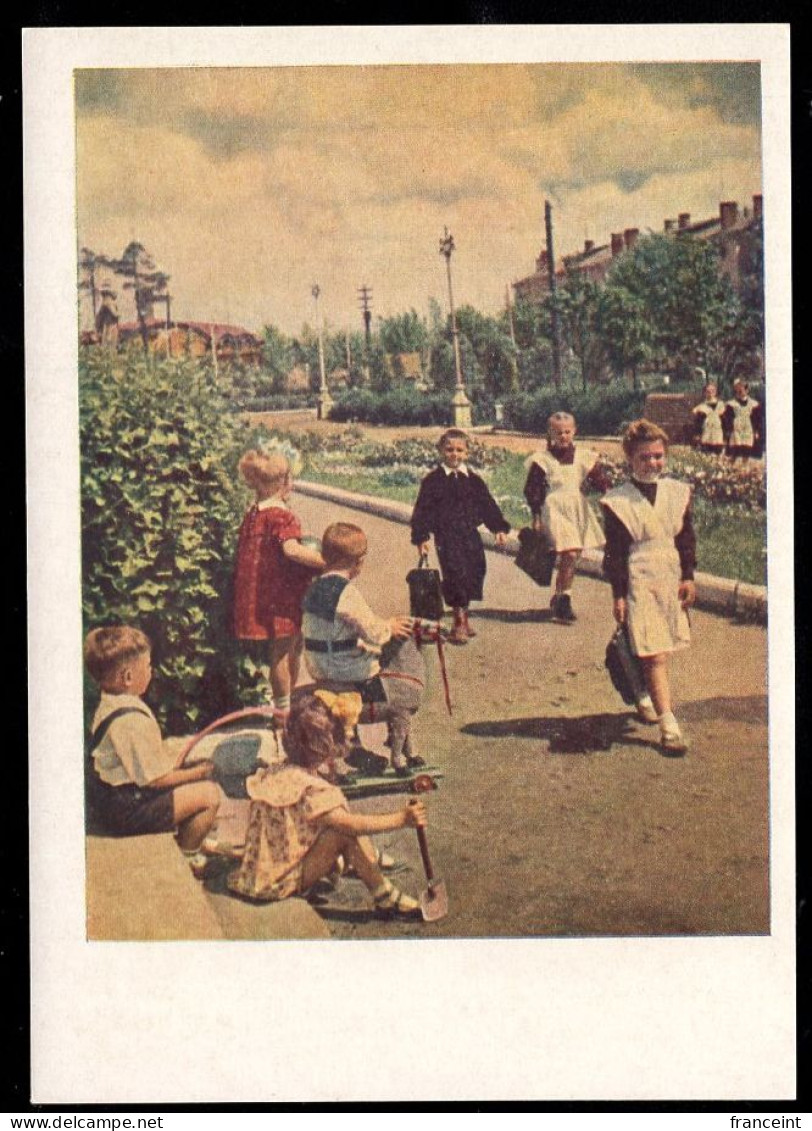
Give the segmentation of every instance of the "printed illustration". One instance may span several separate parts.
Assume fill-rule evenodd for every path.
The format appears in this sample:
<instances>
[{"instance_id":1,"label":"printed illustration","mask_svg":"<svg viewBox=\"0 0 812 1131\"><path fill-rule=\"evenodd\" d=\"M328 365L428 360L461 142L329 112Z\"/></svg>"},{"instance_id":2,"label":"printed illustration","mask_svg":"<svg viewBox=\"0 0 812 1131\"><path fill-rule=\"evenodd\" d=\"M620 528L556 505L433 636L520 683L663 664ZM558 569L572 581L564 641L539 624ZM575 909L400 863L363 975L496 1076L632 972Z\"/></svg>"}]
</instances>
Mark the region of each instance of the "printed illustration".
<instances>
[{"instance_id":1,"label":"printed illustration","mask_svg":"<svg viewBox=\"0 0 812 1131\"><path fill-rule=\"evenodd\" d=\"M766 424L764 228L775 202L762 197L761 71L757 62L86 68L74 71L83 618L85 639L87 935L90 940L541 938L762 935L771 932L768 814Z\"/></svg>"}]
</instances>

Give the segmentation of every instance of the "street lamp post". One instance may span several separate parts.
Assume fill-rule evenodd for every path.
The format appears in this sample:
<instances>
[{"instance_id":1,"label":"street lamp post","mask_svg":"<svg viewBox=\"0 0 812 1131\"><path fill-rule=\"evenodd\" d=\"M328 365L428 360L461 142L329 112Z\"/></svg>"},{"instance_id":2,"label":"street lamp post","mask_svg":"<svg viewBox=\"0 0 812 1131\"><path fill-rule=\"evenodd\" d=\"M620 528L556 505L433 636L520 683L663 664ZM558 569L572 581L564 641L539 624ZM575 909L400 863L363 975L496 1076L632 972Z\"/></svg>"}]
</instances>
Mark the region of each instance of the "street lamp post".
<instances>
[{"instance_id":1,"label":"street lamp post","mask_svg":"<svg viewBox=\"0 0 812 1131\"><path fill-rule=\"evenodd\" d=\"M450 262L455 246L453 237L446 226L444 238L440 242L439 252L446 259L450 312L455 364L455 390L452 399L452 415L454 426L463 429L471 428L472 423L471 404L466 394L462 373L458 335L453 297Z\"/></svg>"},{"instance_id":2,"label":"street lamp post","mask_svg":"<svg viewBox=\"0 0 812 1131\"><path fill-rule=\"evenodd\" d=\"M318 284L313 284L311 291L315 305L317 331L318 335L319 364L320 376L319 395L317 401L317 418L321 420L329 418L330 412L333 406L333 402L327 385L324 359L323 330L318 301L321 292Z\"/></svg>"}]
</instances>

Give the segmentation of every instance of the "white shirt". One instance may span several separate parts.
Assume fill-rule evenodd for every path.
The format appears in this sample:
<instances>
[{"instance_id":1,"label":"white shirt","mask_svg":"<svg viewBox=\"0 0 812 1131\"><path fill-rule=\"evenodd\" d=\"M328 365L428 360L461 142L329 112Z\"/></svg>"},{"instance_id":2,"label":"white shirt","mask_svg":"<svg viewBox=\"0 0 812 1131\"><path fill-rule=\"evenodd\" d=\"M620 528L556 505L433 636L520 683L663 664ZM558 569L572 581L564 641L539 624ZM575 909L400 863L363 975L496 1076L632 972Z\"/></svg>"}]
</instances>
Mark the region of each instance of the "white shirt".
<instances>
[{"instance_id":1,"label":"white shirt","mask_svg":"<svg viewBox=\"0 0 812 1131\"><path fill-rule=\"evenodd\" d=\"M142 786L164 775L171 767L165 754L159 725L148 705L136 695L103 693L92 722L93 732L112 713L123 708L133 708L129 713L114 721L93 753L94 767L102 781L112 786L131 784Z\"/></svg>"}]
</instances>

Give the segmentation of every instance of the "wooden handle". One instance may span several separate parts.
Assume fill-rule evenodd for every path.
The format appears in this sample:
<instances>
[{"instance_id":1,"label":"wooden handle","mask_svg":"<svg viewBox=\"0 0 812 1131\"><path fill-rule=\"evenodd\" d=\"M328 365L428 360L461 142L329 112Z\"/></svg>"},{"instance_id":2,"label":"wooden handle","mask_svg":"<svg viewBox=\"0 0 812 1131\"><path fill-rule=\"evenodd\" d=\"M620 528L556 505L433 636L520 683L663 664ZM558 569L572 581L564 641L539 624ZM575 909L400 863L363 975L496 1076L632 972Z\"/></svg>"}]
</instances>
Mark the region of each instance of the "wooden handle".
<instances>
[{"instance_id":1,"label":"wooden handle","mask_svg":"<svg viewBox=\"0 0 812 1131\"><path fill-rule=\"evenodd\" d=\"M434 875L429 854L426 832L423 827L417 827L417 834L419 846L424 868L429 885L431 885L434 879Z\"/></svg>"}]
</instances>

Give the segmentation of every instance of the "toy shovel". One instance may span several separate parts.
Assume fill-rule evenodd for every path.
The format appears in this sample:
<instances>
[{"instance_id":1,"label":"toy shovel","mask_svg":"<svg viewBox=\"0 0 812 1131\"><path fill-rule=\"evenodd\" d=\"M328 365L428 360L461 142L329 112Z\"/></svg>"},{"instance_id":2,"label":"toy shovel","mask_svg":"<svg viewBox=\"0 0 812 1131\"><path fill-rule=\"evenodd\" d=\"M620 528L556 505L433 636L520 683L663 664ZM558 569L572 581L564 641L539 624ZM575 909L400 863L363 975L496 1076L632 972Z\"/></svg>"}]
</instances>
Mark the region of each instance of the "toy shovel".
<instances>
[{"instance_id":1,"label":"toy shovel","mask_svg":"<svg viewBox=\"0 0 812 1131\"><path fill-rule=\"evenodd\" d=\"M419 847L428 884L427 890L421 894L420 901L422 914L425 921L436 921L446 916L448 912L448 901L446 887L444 881L435 878L429 854L426 832L424 828L418 826L417 831ZM427 774L421 774L416 776L412 783L412 792L421 793L436 789L436 782Z\"/></svg>"}]
</instances>

